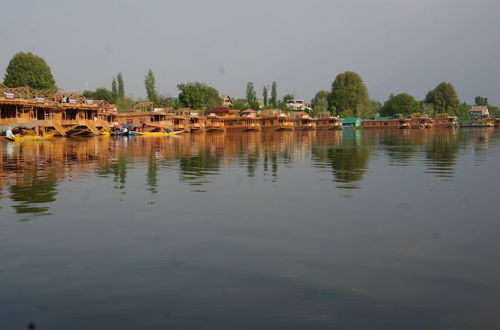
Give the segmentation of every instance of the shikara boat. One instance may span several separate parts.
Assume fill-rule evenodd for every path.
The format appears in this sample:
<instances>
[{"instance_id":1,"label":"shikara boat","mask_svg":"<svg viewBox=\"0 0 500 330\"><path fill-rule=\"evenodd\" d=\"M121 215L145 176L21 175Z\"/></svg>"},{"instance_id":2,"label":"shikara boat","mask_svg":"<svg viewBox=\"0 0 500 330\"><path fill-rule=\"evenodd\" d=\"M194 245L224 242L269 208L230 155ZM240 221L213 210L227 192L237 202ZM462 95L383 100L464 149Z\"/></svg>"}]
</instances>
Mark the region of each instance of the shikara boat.
<instances>
[{"instance_id":1,"label":"shikara boat","mask_svg":"<svg viewBox=\"0 0 500 330\"><path fill-rule=\"evenodd\" d=\"M15 141L35 141L48 140L52 138L54 136L38 136L30 135L26 135L24 136L20 136L8 137L4 136L4 137L6 140L14 142Z\"/></svg>"}]
</instances>

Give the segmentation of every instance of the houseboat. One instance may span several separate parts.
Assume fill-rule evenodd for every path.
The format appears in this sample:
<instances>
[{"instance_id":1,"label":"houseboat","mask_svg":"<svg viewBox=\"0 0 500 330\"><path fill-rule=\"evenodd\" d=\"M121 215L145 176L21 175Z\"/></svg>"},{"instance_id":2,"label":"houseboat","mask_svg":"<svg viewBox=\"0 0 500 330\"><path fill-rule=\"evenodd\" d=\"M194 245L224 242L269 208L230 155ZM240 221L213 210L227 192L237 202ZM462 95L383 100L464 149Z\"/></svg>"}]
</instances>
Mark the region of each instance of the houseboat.
<instances>
[{"instance_id":1,"label":"houseboat","mask_svg":"<svg viewBox=\"0 0 500 330\"><path fill-rule=\"evenodd\" d=\"M479 119L475 120L460 120L458 121L460 129L461 128L486 128L493 127L495 126L494 121L493 119Z\"/></svg>"},{"instance_id":2,"label":"houseboat","mask_svg":"<svg viewBox=\"0 0 500 330\"><path fill-rule=\"evenodd\" d=\"M411 120L406 118L381 117L375 117L377 118L366 119L362 120L362 128L373 128L394 129L411 129Z\"/></svg>"},{"instance_id":3,"label":"houseboat","mask_svg":"<svg viewBox=\"0 0 500 330\"><path fill-rule=\"evenodd\" d=\"M262 130L283 131L293 131L295 127L294 124L294 119L289 117L284 114L275 114L277 115L260 117L260 123Z\"/></svg>"},{"instance_id":4,"label":"houseboat","mask_svg":"<svg viewBox=\"0 0 500 330\"><path fill-rule=\"evenodd\" d=\"M316 129L320 130L340 130L342 129L342 125L339 120L339 117L329 116L324 116L326 117L322 117L316 118Z\"/></svg>"},{"instance_id":5,"label":"houseboat","mask_svg":"<svg viewBox=\"0 0 500 330\"><path fill-rule=\"evenodd\" d=\"M455 116L448 116L448 114L444 113L442 114L436 114L435 118L433 118L434 122L434 128L455 128L459 126L458 123L458 118Z\"/></svg>"},{"instance_id":6,"label":"houseboat","mask_svg":"<svg viewBox=\"0 0 500 330\"><path fill-rule=\"evenodd\" d=\"M413 113L410 119L410 128L415 129L433 128L434 126L434 120L425 115L418 113L414 114Z\"/></svg>"},{"instance_id":7,"label":"houseboat","mask_svg":"<svg viewBox=\"0 0 500 330\"><path fill-rule=\"evenodd\" d=\"M315 130L316 128L316 123L317 119L315 118L311 118L308 113L304 112L299 112L295 114L294 122L293 120L295 130L307 130L305 131L311 130Z\"/></svg>"},{"instance_id":8,"label":"houseboat","mask_svg":"<svg viewBox=\"0 0 500 330\"><path fill-rule=\"evenodd\" d=\"M117 119L116 107L103 101L87 99L76 93L60 93L56 90L33 90L27 87L20 88L0 88L0 125L9 125L14 126L18 124L37 123L33 128L42 134L49 135L75 136L80 135L98 135L103 131L109 131L111 123Z\"/></svg>"},{"instance_id":9,"label":"houseboat","mask_svg":"<svg viewBox=\"0 0 500 330\"><path fill-rule=\"evenodd\" d=\"M360 118L343 118L339 120L342 125L342 128L361 128L362 126L362 122Z\"/></svg>"}]
</instances>

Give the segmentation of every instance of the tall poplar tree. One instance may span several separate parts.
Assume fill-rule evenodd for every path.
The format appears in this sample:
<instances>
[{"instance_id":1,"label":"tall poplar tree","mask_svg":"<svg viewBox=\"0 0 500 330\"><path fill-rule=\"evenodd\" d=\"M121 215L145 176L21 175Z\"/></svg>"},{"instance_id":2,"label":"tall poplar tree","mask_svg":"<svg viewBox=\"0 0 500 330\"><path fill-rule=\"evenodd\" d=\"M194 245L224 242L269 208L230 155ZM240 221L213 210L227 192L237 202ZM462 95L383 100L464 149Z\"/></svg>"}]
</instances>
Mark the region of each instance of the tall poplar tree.
<instances>
[{"instance_id":1,"label":"tall poplar tree","mask_svg":"<svg viewBox=\"0 0 500 330\"><path fill-rule=\"evenodd\" d=\"M125 96L125 89L123 77L121 72L117 74L118 92L118 97L120 98L124 98Z\"/></svg>"},{"instance_id":2,"label":"tall poplar tree","mask_svg":"<svg viewBox=\"0 0 500 330\"><path fill-rule=\"evenodd\" d=\"M275 81L273 81L271 89L271 96L270 101L269 103L274 107L276 107L278 102L277 89L277 82Z\"/></svg>"},{"instance_id":3,"label":"tall poplar tree","mask_svg":"<svg viewBox=\"0 0 500 330\"><path fill-rule=\"evenodd\" d=\"M257 99L256 97L256 93L254 87L253 82L248 82L247 84L246 91L246 95L247 103L250 104L254 103Z\"/></svg>"},{"instance_id":4,"label":"tall poplar tree","mask_svg":"<svg viewBox=\"0 0 500 330\"><path fill-rule=\"evenodd\" d=\"M268 90L267 86L264 86L263 91L263 100L264 106L267 106L268 104Z\"/></svg>"},{"instance_id":5,"label":"tall poplar tree","mask_svg":"<svg viewBox=\"0 0 500 330\"><path fill-rule=\"evenodd\" d=\"M152 102L158 103L158 95L156 91L155 82L155 78L152 70L150 69L149 69L145 77L145 87L147 95L148 100Z\"/></svg>"},{"instance_id":6,"label":"tall poplar tree","mask_svg":"<svg viewBox=\"0 0 500 330\"><path fill-rule=\"evenodd\" d=\"M111 92L112 98L112 103L116 103L118 99L118 92L117 81L115 77L113 77L112 84L112 88Z\"/></svg>"}]
</instances>

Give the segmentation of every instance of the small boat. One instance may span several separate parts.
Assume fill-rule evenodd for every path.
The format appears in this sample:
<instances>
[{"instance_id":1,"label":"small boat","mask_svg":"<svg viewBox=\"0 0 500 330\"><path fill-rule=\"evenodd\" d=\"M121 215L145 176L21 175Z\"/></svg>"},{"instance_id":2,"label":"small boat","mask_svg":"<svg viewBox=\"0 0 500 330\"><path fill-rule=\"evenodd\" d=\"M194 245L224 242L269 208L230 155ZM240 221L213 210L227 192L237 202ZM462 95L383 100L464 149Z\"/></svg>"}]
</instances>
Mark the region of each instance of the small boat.
<instances>
[{"instance_id":1,"label":"small boat","mask_svg":"<svg viewBox=\"0 0 500 330\"><path fill-rule=\"evenodd\" d=\"M38 136L30 135L26 135L24 136L20 136L8 137L4 136L4 138L8 140L13 142L16 141L37 141L48 140L54 136Z\"/></svg>"},{"instance_id":2,"label":"small boat","mask_svg":"<svg viewBox=\"0 0 500 330\"><path fill-rule=\"evenodd\" d=\"M108 137L112 136L111 135L111 133L107 131L103 131L102 132L101 131L99 135L101 136Z\"/></svg>"},{"instance_id":3,"label":"small boat","mask_svg":"<svg viewBox=\"0 0 500 330\"><path fill-rule=\"evenodd\" d=\"M139 135L138 132L130 131L125 132L119 131L117 133L118 136L134 136Z\"/></svg>"},{"instance_id":4,"label":"small boat","mask_svg":"<svg viewBox=\"0 0 500 330\"><path fill-rule=\"evenodd\" d=\"M141 136L162 137L165 136L174 136L179 134L183 132L184 131L175 131L171 132L134 132Z\"/></svg>"}]
</instances>

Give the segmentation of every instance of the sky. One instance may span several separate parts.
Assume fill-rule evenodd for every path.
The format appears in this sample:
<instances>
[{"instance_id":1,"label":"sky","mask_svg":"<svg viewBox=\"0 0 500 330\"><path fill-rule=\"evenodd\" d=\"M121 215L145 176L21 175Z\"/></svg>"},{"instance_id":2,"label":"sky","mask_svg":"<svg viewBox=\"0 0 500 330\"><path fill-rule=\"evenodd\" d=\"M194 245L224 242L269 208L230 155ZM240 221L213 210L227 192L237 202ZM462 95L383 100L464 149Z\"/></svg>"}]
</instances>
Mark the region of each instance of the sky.
<instances>
[{"instance_id":1,"label":"sky","mask_svg":"<svg viewBox=\"0 0 500 330\"><path fill-rule=\"evenodd\" d=\"M185 0L181 1L155 0L52 0L36 1L17 0L2 3L0 14L0 69L2 79L11 56L20 51L30 51L44 58L51 68L58 87L71 91L110 87L113 76L122 71L127 94L140 98L145 97L144 78L149 68L154 71L158 93L167 96L178 96L177 84L192 81L204 82L234 97L244 97L247 82L253 82L260 98L263 87L277 80L279 96L290 93L298 98L310 100L318 90L329 90L337 74L346 71L354 71L360 74L367 86L371 98L384 102L391 93L409 93L422 100L427 92L443 81L453 83L461 100L472 103L477 95L488 97L491 103L500 105L500 0L290 0Z\"/></svg>"}]
</instances>

